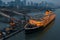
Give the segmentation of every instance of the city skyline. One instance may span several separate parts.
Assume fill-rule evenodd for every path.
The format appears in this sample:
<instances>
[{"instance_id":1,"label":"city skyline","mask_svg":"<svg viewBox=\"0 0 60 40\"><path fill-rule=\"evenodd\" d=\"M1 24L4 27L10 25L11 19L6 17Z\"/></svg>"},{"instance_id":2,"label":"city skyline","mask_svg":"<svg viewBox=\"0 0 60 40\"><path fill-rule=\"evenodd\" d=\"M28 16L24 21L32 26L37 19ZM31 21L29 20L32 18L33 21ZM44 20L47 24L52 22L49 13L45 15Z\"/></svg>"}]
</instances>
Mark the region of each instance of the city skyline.
<instances>
[{"instance_id":1,"label":"city skyline","mask_svg":"<svg viewBox=\"0 0 60 40\"><path fill-rule=\"evenodd\" d=\"M56 0L49 0L49 1L46 0L38 0L36 1L36 0L26 0L26 4L28 5L28 4L31 5L31 2L32 4L34 3L37 3L40 4L42 1L45 1L49 3L53 3L55 6L60 6L59 2L56 1ZM3 2L5 2L5 4L8 4L8 2L13 2L18 0L2 0ZM21 5L25 5L23 1L25 0L21 0L22 2L20 2ZM7 2L7 3L6 3ZM23 3L22 2L23 2ZM29 2L29 3L28 2ZM33 3L32 2L33 2ZM10 4L10 3L9 3ZM13 4L13 3L12 4ZM30 3L30 4L29 3Z\"/></svg>"},{"instance_id":2,"label":"city skyline","mask_svg":"<svg viewBox=\"0 0 60 40\"><path fill-rule=\"evenodd\" d=\"M51 2L57 5L60 5L59 2L60 4L60 0L36 0L38 1L34 0L27 0L27 2L30 1L41 3L39 2L44 1ZM4 2L8 2L13 1L15 0L1 0Z\"/></svg>"}]
</instances>

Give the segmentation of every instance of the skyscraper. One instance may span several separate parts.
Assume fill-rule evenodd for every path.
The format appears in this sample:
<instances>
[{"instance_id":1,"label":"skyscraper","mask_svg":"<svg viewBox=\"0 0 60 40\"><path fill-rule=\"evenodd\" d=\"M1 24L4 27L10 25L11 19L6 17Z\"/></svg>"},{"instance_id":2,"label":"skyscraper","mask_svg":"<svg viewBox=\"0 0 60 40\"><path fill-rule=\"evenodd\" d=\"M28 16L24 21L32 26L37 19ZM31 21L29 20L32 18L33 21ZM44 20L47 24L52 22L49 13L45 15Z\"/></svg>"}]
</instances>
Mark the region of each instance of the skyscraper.
<instances>
[{"instance_id":1,"label":"skyscraper","mask_svg":"<svg viewBox=\"0 0 60 40\"><path fill-rule=\"evenodd\" d=\"M9 2L8 1L8 6L12 6L15 7L15 2L13 1Z\"/></svg>"},{"instance_id":2,"label":"skyscraper","mask_svg":"<svg viewBox=\"0 0 60 40\"><path fill-rule=\"evenodd\" d=\"M0 6L2 6L2 0L0 0Z\"/></svg>"},{"instance_id":3,"label":"skyscraper","mask_svg":"<svg viewBox=\"0 0 60 40\"><path fill-rule=\"evenodd\" d=\"M20 2L20 0L15 0L16 5L20 5L21 0Z\"/></svg>"},{"instance_id":4,"label":"skyscraper","mask_svg":"<svg viewBox=\"0 0 60 40\"><path fill-rule=\"evenodd\" d=\"M30 6L30 2L28 2L27 5Z\"/></svg>"},{"instance_id":5,"label":"skyscraper","mask_svg":"<svg viewBox=\"0 0 60 40\"><path fill-rule=\"evenodd\" d=\"M15 4L17 8L19 8L21 4L21 0L15 0Z\"/></svg>"},{"instance_id":6,"label":"skyscraper","mask_svg":"<svg viewBox=\"0 0 60 40\"><path fill-rule=\"evenodd\" d=\"M34 4L31 0L31 6L34 6Z\"/></svg>"},{"instance_id":7,"label":"skyscraper","mask_svg":"<svg viewBox=\"0 0 60 40\"><path fill-rule=\"evenodd\" d=\"M26 0L23 0L23 3L25 7L26 5Z\"/></svg>"}]
</instances>

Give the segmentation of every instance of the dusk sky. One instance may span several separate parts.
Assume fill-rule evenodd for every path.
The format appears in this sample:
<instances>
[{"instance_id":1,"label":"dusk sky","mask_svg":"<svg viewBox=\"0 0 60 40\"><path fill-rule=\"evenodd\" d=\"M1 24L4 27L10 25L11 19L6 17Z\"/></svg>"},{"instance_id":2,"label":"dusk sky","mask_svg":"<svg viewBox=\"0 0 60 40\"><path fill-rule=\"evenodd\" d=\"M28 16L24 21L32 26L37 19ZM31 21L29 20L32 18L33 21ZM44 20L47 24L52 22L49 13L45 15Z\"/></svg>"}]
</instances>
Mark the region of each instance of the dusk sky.
<instances>
[{"instance_id":1,"label":"dusk sky","mask_svg":"<svg viewBox=\"0 0 60 40\"><path fill-rule=\"evenodd\" d=\"M52 2L58 5L59 3L60 5L60 0L27 0L28 3L28 1L39 2L40 3L42 1ZM15 0L1 0L5 2L13 1Z\"/></svg>"}]
</instances>

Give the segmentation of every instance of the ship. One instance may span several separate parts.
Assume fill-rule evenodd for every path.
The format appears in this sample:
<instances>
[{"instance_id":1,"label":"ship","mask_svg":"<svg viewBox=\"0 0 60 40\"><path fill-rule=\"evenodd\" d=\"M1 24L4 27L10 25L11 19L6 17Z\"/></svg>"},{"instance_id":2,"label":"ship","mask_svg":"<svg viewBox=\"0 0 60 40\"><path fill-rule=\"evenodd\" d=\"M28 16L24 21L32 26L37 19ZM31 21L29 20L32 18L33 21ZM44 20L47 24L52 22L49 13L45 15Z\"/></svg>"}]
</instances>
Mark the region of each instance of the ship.
<instances>
[{"instance_id":1,"label":"ship","mask_svg":"<svg viewBox=\"0 0 60 40\"><path fill-rule=\"evenodd\" d=\"M40 14L32 16L27 23L24 28L26 32L27 33L31 33L31 32L39 30L44 28L47 27L48 23L49 24L55 19L56 15L55 13L49 10L47 10L44 14Z\"/></svg>"}]
</instances>

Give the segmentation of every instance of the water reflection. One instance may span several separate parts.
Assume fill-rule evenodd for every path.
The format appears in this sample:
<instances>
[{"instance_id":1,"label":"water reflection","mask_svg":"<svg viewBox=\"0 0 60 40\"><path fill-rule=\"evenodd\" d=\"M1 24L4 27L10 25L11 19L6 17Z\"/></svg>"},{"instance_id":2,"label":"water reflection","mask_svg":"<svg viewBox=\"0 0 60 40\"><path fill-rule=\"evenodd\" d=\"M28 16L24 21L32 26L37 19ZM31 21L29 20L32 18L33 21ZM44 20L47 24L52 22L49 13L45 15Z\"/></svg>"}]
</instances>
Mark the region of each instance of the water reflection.
<instances>
[{"instance_id":1,"label":"water reflection","mask_svg":"<svg viewBox=\"0 0 60 40\"><path fill-rule=\"evenodd\" d=\"M48 32L48 30L52 28L55 22L54 20L52 23L47 26L44 30L40 31L30 34L26 34L26 38L24 39L29 40L40 40L44 35L44 34Z\"/></svg>"}]
</instances>

